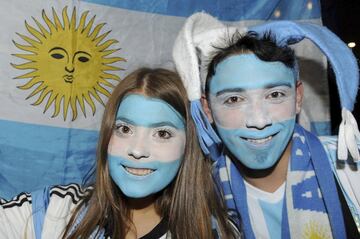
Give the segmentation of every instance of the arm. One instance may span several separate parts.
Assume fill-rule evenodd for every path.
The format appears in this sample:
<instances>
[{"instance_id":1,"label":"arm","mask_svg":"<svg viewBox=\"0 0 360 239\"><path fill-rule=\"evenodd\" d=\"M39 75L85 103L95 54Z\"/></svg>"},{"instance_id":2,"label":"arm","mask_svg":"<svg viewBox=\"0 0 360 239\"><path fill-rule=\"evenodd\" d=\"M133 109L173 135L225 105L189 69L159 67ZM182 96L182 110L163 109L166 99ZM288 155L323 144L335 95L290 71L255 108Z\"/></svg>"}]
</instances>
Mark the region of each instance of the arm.
<instances>
[{"instance_id":1,"label":"arm","mask_svg":"<svg viewBox=\"0 0 360 239\"><path fill-rule=\"evenodd\" d=\"M31 194L21 193L21 194L8 201L1 199L0 200L0 238L35 238L35 234L33 224L32 213Z\"/></svg>"},{"instance_id":2,"label":"arm","mask_svg":"<svg viewBox=\"0 0 360 239\"><path fill-rule=\"evenodd\" d=\"M0 199L0 238L60 238L71 216L73 211L81 200L92 188L87 188L83 191L76 183L64 186L53 186L50 190L44 189L35 192L31 194L23 193L9 201Z\"/></svg>"},{"instance_id":3,"label":"arm","mask_svg":"<svg viewBox=\"0 0 360 239\"><path fill-rule=\"evenodd\" d=\"M341 161L337 159L337 137L330 137L319 137L322 143L326 152L334 174L342 191L356 224L359 230L360 216L360 188L357 183L360 182L360 163L354 163L351 158L345 161ZM358 142L358 147L360 150L360 142Z\"/></svg>"}]
</instances>

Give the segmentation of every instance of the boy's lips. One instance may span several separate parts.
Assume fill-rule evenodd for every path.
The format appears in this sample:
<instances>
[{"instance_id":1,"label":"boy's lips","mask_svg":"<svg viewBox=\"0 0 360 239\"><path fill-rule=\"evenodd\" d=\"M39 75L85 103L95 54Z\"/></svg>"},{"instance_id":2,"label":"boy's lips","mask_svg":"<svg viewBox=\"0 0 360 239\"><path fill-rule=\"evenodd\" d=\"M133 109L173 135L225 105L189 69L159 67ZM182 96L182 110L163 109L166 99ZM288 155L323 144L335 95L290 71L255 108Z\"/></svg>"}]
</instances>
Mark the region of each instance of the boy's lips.
<instances>
[{"instance_id":1,"label":"boy's lips","mask_svg":"<svg viewBox=\"0 0 360 239\"><path fill-rule=\"evenodd\" d=\"M270 142L273 138L274 137L278 134L278 132L276 133L271 135L263 138L256 138L240 137L240 138L254 145L264 145Z\"/></svg>"}]
</instances>

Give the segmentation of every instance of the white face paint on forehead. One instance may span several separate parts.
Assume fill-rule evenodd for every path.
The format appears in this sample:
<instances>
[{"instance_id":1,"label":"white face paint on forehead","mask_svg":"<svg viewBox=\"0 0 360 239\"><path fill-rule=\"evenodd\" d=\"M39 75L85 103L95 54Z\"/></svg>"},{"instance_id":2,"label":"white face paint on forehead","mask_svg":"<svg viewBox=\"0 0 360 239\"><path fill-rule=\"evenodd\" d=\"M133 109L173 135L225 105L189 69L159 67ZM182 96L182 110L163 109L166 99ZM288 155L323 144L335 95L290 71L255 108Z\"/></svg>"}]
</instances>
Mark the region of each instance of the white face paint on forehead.
<instances>
[{"instance_id":1,"label":"white face paint on forehead","mask_svg":"<svg viewBox=\"0 0 360 239\"><path fill-rule=\"evenodd\" d=\"M210 108L217 128L221 138L229 149L242 163L251 168L256 169L262 169L270 167L280 158L285 148L291 137L294 128L296 112L296 92L295 81L293 71L280 62L268 62L262 61L253 54L243 54L230 57L221 62L216 68L215 74L211 80L209 86Z\"/></svg>"},{"instance_id":2,"label":"white face paint on forehead","mask_svg":"<svg viewBox=\"0 0 360 239\"><path fill-rule=\"evenodd\" d=\"M184 118L171 106L162 100L147 97L137 94L130 94L124 98L119 107L116 117L116 128L110 140L108 148L108 156L110 173L113 179L126 196L138 198L144 197L157 192L165 188L173 179L177 173L184 154L186 139Z\"/></svg>"},{"instance_id":3,"label":"white face paint on forehead","mask_svg":"<svg viewBox=\"0 0 360 239\"><path fill-rule=\"evenodd\" d=\"M240 55L230 56L218 64L215 70L215 73L210 82L209 90L211 94L219 94L224 91L235 90L257 89L262 88L270 88L275 85L287 85L291 87L295 86L295 79L293 71L280 62L268 62L260 60L255 54L242 54Z\"/></svg>"}]
</instances>

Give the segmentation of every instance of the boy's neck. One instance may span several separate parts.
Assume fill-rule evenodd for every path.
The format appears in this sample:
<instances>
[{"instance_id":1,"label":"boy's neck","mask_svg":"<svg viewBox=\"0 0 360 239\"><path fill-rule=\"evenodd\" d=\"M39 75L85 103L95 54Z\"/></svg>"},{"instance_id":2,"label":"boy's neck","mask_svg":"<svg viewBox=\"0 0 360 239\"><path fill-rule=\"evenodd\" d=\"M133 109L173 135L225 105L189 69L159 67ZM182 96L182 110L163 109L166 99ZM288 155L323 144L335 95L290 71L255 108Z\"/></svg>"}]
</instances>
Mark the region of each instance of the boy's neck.
<instances>
[{"instance_id":1,"label":"boy's neck","mask_svg":"<svg viewBox=\"0 0 360 239\"><path fill-rule=\"evenodd\" d=\"M257 188L264 191L272 193L276 191L286 180L287 173L288 169L288 165L291 154L291 140L287 146L279 161L272 167L268 169L258 170L250 169L241 164L238 160L234 160L237 167L243 177L248 183Z\"/></svg>"}]
</instances>

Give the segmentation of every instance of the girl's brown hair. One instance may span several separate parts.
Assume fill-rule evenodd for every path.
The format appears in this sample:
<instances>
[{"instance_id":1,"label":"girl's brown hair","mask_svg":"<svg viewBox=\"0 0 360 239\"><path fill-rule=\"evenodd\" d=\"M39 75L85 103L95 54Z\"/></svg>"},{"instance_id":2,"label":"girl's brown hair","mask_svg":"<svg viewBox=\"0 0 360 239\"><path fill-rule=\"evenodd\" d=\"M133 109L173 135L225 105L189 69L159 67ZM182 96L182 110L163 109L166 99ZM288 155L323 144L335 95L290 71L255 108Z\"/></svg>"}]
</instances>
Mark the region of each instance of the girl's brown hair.
<instances>
[{"instance_id":1,"label":"girl's brown hair","mask_svg":"<svg viewBox=\"0 0 360 239\"><path fill-rule=\"evenodd\" d=\"M218 198L211 172L211 162L203 156L197 140L195 126L191 118L186 92L179 77L176 73L163 69L156 69L140 68L129 75L117 85L107 103L103 117L97 151L97 166L94 190L82 201L73 214L65 230L63 238L88 238L93 232L102 228L111 228L113 238L124 238L132 226L130 210L127 206L126 198L112 179L109 173L107 155L108 144L114 129L116 113L120 103L125 95L132 93L138 93L165 101L177 110L186 120L186 143L185 154L178 173L173 182L159 194L155 203L155 207L160 216L168 219L168 226L172 238L202 238L207 239L214 238L211 218L213 217L217 220L218 228L222 238L232 238L232 232L226 218L226 213L224 205ZM86 206L86 213L79 224L75 226L79 212Z\"/></svg>"}]
</instances>

